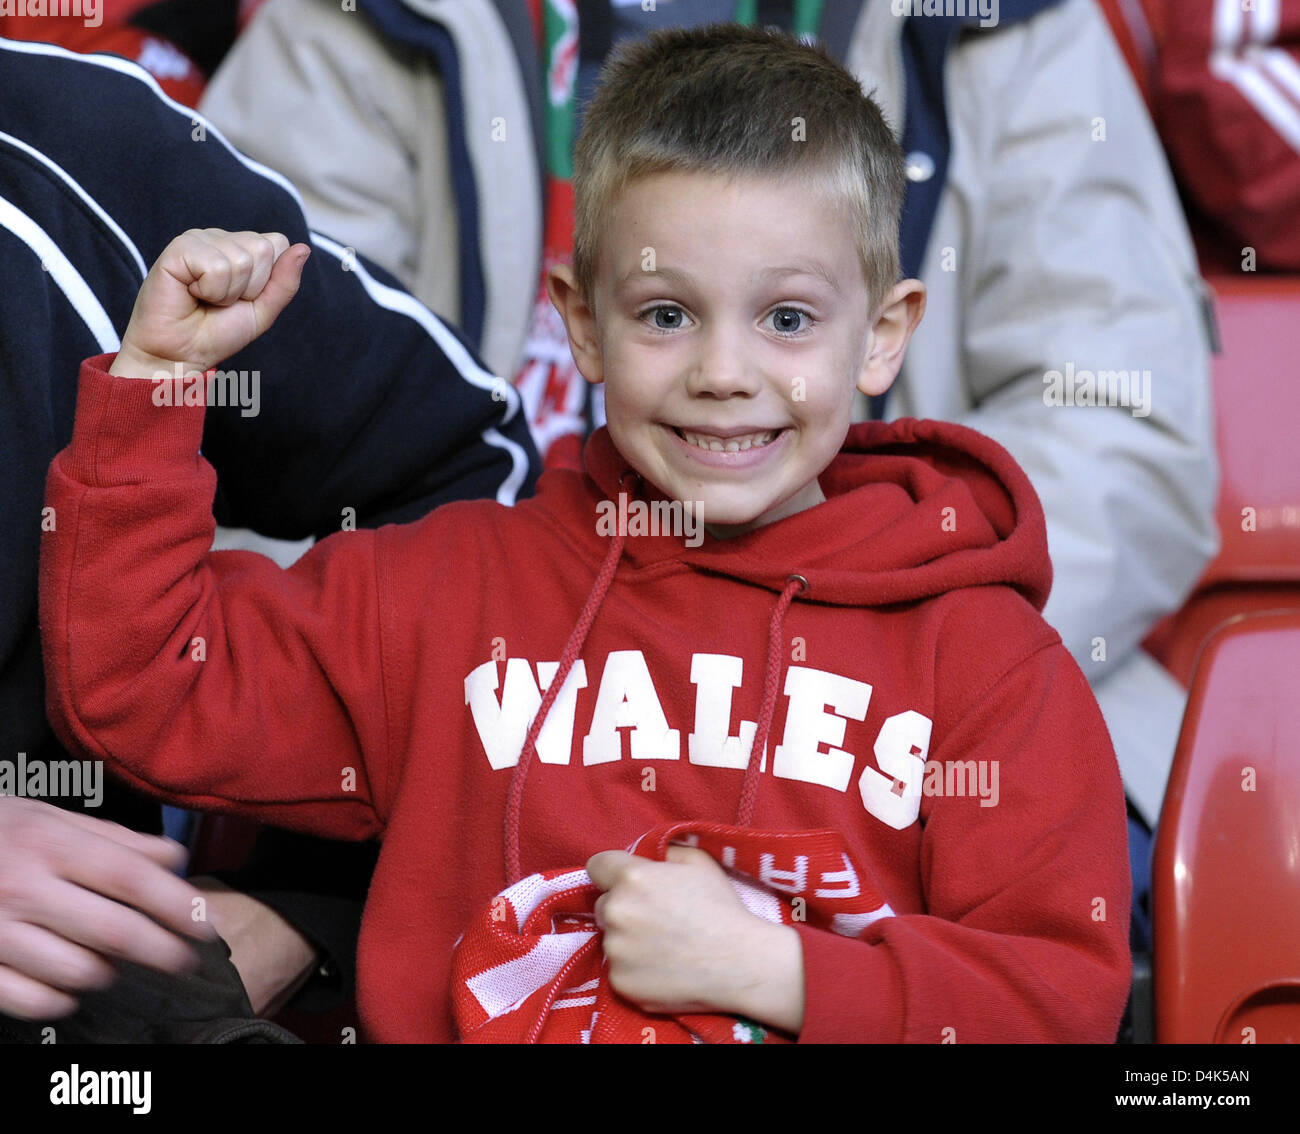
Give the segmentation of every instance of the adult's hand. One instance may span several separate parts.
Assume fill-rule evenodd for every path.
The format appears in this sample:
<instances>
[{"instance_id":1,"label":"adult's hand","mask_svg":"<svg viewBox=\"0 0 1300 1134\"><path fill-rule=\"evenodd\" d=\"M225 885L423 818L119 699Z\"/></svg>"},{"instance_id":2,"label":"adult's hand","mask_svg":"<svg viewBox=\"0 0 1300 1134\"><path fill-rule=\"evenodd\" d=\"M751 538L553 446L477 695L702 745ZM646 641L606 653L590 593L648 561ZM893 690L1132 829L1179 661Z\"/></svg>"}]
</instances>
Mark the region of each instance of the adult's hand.
<instances>
[{"instance_id":1,"label":"adult's hand","mask_svg":"<svg viewBox=\"0 0 1300 1134\"><path fill-rule=\"evenodd\" d=\"M20 1019L54 1019L76 1012L79 994L111 984L116 975L114 960L126 960L161 971L178 973L197 966L198 956L183 938L214 939L217 933L206 920L194 920L199 891L170 871L185 862L186 850L173 840L137 833L117 824L33 800L0 796L0 1012Z\"/></svg>"}]
</instances>

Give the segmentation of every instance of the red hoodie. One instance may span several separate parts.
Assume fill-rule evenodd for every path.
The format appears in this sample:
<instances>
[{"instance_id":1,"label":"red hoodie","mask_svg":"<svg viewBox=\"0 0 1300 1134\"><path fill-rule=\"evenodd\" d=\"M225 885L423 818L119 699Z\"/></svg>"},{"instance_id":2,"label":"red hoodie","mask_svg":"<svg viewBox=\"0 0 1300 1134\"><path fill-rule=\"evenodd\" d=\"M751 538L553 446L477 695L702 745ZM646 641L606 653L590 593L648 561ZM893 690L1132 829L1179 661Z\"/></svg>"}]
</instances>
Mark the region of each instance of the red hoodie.
<instances>
[{"instance_id":1,"label":"red hoodie","mask_svg":"<svg viewBox=\"0 0 1300 1134\"><path fill-rule=\"evenodd\" d=\"M963 426L909 419L856 426L821 481L827 502L727 541L642 531L611 540L603 520L624 491L633 522L655 491L635 478L602 430L587 443L586 472L548 471L535 497L510 508L482 501L445 505L416 524L334 534L287 571L253 552L210 552L215 474L200 454L202 407L154 407L152 382L107 376L107 355L83 364L73 442L52 463L46 495L57 522L43 537L41 606L51 723L69 749L104 759L130 782L177 805L237 813L330 838L383 838L358 948L358 1008L372 1040L445 1041L455 1038L449 988L452 947L474 917L516 874L574 865L671 820L738 821L769 831L835 827L894 912L851 938L801 925L807 1003L801 1041L1113 1041L1129 987L1127 830L1120 774L1100 711L1081 671L1040 613L1052 579L1041 508L1025 475L997 443ZM518 756L567 645L573 666L522 768ZM751 745L763 754L746 803L741 792Z\"/></svg>"}]
</instances>

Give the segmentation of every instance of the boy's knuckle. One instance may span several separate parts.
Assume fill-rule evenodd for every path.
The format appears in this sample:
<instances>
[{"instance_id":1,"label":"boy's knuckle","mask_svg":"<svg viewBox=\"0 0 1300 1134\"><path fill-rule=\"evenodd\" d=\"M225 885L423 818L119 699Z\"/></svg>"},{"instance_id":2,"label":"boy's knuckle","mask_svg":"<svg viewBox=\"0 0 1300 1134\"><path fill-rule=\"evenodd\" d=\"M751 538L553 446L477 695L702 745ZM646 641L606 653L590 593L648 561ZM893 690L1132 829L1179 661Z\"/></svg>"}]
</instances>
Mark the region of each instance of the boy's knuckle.
<instances>
[{"instance_id":1,"label":"boy's knuckle","mask_svg":"<svg viewBox=\"0 0 1300 1134\"><path fill-rule=\"evenodd\" d=\"M619 895L611 891L605 895L601 905L600 916L605 925L607 933L609 929L620 926L623 920L624 904Z\"/></svg>"},{"instance_id":2,"label":"boy's knuckle","mask_svg":"<svg viewBox=\"0 0 1300 1134\"><path fill-rule=\"evenodd\" d=\"M648 875L648 864L641 862L635 862L628 865L624 870L622 880L625 886L630 890L637 892L645 889Z\"/></svg>"}]
</instances>

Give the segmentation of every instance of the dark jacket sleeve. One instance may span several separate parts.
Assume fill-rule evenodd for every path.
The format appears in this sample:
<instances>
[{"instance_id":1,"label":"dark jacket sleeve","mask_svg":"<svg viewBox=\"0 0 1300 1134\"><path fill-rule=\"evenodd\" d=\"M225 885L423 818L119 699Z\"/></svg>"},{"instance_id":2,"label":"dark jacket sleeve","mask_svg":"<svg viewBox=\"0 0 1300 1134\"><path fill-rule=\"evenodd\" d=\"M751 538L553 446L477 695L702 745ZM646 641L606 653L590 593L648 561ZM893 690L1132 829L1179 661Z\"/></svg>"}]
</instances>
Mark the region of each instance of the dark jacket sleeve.
<instances>
[{"instance_id":1,"label":"dark jacket sleeve","mask_svg":"<svg viewBox=\"0 0 1300 1134\"><path fill-rule=\"evenodd\" d=\"M487 496L507 503L531 491L538 464L514 387L487 374L460 336L365 259L308 230L297 193L284 178L240 155L194 112L164 98L144 71L120 59L75 56L44 45L0 41L0 72L6 92L0 123L21 166L16 196L44 198L35 209L49 226L44 230L82 278L116 335L124 330L143 274L173 238L190 227L278 232L313 245L299 294L270 330L222 367L259 374L256 403L217 407L208 416L203 449L220 476L219 520L289 539L338 530L349 507L359 525L411 518L446 500ZM86 311L62 309L51 316L86 340ZM39 319L25 323L29 342L47 342L54 328ZM66 391L75 389L76 367L50 379ZM117 347L85 341L80 357Z\"/></svg>"},{"instance_id":2,"label":"dark jacket sleeve","mask_svg":"<svg viewBox=\"0 0 1300 1134\"><path fill-rule=\"evenodd\" d=\"M79 363L89 355L117 349L143 276L170 240L190 227L280 232L313 246L298 295L273 328L222 367L246 373L241 401L209 410L202 449L219 474L215 511L219 522L286 539L412 519L447 500L484 496L508 503L532 492L539 465L514 388L486 373L463 338L362 258L308 229L297 194L282 177L242 157L195 113L166 99L143 70L118 58L79 56L44 44L0 40L0 326L0 527L7 534L0 560L0 750L56 759L65 757L46 723L37 620L37 561L44 476L53 456L71 437ZM266 846L239 880L320 944L346 976L374 851L366 845L340 848L354 866L323 870L315 841L295 835ZM99 815L150 827L132 806Z\"/></svg>"}]
</instances>

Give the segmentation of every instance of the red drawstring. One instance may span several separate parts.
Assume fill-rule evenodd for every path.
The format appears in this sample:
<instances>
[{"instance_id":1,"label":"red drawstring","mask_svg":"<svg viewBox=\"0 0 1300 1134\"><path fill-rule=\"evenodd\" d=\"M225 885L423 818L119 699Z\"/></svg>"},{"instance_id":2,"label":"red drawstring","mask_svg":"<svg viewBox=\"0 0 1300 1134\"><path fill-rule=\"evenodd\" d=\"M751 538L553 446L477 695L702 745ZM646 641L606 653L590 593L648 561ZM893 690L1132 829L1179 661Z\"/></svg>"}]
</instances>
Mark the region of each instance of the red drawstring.
<instances>
[{"instance_id":1,"label":"red drawstring","mask_svg":"<svg viewBox=\"0 0 1300 1134\"><path fill-rule=\"evenodd\" d=\"M528 729L519 759L512 774L506 805L504 853L507 882L512 885L522 878L519 846L523 789L536 748L536 742L547 716L581 651L594 620L612 583L626 540L626 533L615 535L587 600L560 658L558 669L541 700L538 711ZM777 602L770 620L767 663L762 704L754 740L746 770L736 822L738 826L749 827L756 802L761 762L776 702L782 645L782 628L785 615L797 592L807 592L809 585L802 576L792 575Z\"/></svg>"},{"instance_id":2,"label":"red drawstring","mask_svg":"<svg viewBox=\"0 0 1300 1134\"><path fill-rule=\"evenodd\" d=\"M612 583L626 540L626 533L619 533L612 538L610 547L587 600L561 656L558 669L542 698L539 709L528 730L519 759L512 775L507 801L505 824L505 862L507 882L512 885L522 877L519 852L520 817L524 785L535 749L537 738L548 714L581 651L597 613Z\"/></svg>"},{"instance_id":3,"label":"red drawstring","mask_svg":"<svg viewBox=\"0 0 1300 1134\"><path fill-rule=\"evenodd\" d=\"M762 702L754 740L746 770L736 817L736 826L750 827L757 797L761 764L776 702L782 647L782 628L785 615L797 592L807 592L809 585L804 576L792 575L777 602L770 619L767 663Z\"/></svg>"}]
</instances>

